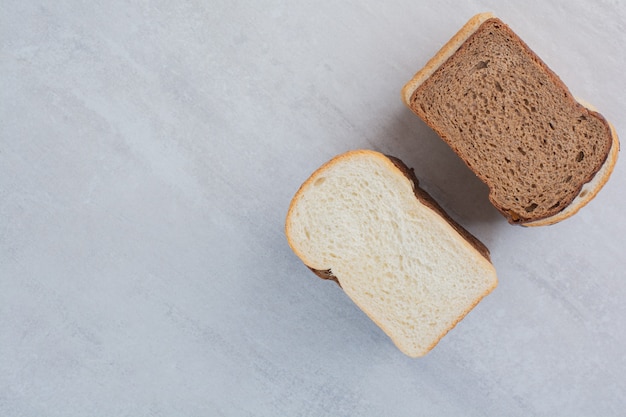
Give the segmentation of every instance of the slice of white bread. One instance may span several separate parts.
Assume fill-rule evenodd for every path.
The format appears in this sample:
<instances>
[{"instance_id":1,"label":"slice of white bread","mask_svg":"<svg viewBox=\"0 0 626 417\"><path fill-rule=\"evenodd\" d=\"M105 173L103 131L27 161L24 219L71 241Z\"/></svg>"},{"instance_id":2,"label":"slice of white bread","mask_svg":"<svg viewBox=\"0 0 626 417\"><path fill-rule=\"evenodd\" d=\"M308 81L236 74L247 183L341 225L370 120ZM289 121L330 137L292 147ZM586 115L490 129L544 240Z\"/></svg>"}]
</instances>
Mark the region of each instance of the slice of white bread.
<instances>
[{"instance_id":1,"label":"slice of white bread","mask_svg":"<svg viewBox=\"0 0 626 417\"><path fill-rule=\"evenodd\" d=\"M607 181L617 160L619 141L613 126L590 106L575 99L557 75L506 25L490 13L483 13L473 17L403 88L402 97L405 104L439 134L489 188L491 202L512 223L534 226L553 224L573 215L593 198Z\"/></svg>"},{"instance_id":2,"label":"slice of white bread","mask_svg":"<svg viewBox=\"0 0 626 417\"><path fill-rule=\"evenodd\" d=\"M497 278L486 247L448 216L426 192L420 189L413 173L399 160L374 151L360 150L339 155L318 169L300 188L292 200L286 219L286 235L290 246L302 262L322 278L335 280L353 301L387 334L401 351L412 357L423 356L484 297L497 286Z\"/></svg>"}]
</instances>

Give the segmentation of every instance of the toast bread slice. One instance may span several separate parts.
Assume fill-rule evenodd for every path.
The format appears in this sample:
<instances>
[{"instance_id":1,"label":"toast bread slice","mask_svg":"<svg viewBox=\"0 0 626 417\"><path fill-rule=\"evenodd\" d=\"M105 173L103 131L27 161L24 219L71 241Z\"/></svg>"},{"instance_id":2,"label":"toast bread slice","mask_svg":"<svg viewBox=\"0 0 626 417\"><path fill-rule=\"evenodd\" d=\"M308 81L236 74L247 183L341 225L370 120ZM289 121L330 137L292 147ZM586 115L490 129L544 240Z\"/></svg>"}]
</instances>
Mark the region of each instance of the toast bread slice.
<instances>
[{"instance_id":1,"label":"toast bread slice","mask_svg":"<svg viewBox=\"0 0 626 417\"><path fill-rule=\"evenodd\" d=\"M448 216L432 198L420 188L414 175L400 160L373 151L359 150L337 156L314 172L302 185L291 202L286 220L285 231L289 245L302 262L322 278L335 280L352 300L387 334L401 351L412 357L423 356L482 299L497 286L497 277L486 247Z\"/></svg>"},{"instance_id":2,"label":"toast bread slice","mask_svg":"<svg viewBox=\"0 0 626 417\"><path fill-rule=\"evenodd\" d=\"M570 217L593 198L607 181L617 160L620 142L613 126L591 106L575 98L555 73L505 24L490 13L481 13L471 18L403 88L402 97L405 104L439 134L489 188L491 202L511 223L532 226L552 224Z\"/></svg>"}]
</instances>

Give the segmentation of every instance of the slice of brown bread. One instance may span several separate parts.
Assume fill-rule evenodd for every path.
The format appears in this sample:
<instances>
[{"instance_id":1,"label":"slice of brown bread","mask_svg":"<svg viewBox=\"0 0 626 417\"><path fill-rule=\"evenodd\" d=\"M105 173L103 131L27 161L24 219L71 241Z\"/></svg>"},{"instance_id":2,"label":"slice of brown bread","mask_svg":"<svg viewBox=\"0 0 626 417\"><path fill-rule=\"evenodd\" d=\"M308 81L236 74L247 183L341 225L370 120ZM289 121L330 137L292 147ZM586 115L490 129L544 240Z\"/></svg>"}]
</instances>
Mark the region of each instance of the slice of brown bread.
<instances>
[{"instance_id":1,"label":"slice of brown bread","mask_svg":"<svg viewBox=\"0 0 626 417\"><path fill-rule=\"evenodd\" d=\"M511 222L530 226L551 224L571 216L594 197L610 176L617 157L619 142L613 127L596 111L576 100L563 83L529 47L504 23L488 12L473 17L403 89L403 101L449 144L452 148L490 189L490 200Z\"/></svg>"},{"instance_id":2,"label":"slice of brown bread","mask_svg":"<svg viewBox=\"0 0 626 417\"><path fill-rule=\"evenodd\" d=\"M351 299L389 336L402 352L412 357L424 355L485 296L497 286L497 278L486 247L448 216L426 192L420 189L413 173L400 160L372 151L360 150L339 155L314 172L300 188L290 204L285 227L288 243L305 265L322 278L336 281Z\"/></svg>"}]
</instances>

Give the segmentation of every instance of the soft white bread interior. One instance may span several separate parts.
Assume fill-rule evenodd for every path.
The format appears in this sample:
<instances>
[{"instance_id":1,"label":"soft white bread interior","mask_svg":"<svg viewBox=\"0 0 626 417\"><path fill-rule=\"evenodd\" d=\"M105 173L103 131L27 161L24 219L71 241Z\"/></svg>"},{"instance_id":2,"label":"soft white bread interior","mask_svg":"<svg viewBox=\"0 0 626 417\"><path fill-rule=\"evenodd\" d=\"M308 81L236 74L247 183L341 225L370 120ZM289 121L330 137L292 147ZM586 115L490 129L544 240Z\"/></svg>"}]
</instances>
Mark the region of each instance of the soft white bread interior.
<instances>
[{"instance_id":1,"label":"soft white bread interior","mask_svg":"<svg viewBox=\"0 0 626 417\"><path fill-rule=\"evenodd\" d=\"M323 277L335 279L347 294L393 341L401 351L412 357L422 356L432 349L442 337L497 285L496 273L485 247L446 215L441 209L417 184L411 171L398 160L373 151L350 151L336 157L317 170L301 187L291 202L286 221L286 235L291 248L305 264Z\"/></svg>"}]
</instances>

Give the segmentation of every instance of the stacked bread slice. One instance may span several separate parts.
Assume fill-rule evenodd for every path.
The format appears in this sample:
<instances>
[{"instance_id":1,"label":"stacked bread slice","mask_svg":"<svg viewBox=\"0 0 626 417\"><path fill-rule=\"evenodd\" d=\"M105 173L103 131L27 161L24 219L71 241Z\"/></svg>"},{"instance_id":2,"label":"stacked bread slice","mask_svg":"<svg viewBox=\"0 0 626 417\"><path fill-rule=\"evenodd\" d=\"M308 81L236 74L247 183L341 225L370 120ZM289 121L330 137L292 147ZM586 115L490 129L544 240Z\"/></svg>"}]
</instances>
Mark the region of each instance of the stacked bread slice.
<instances>
[{"instance_id":1,"label":"stacked bread slice","mask_svg":"<svg viewBox=\"0 0 626 417\"><path fill-rule=\"evenodd\" d=\"M556 74L505 24L490 13L483 13L473 17L405 86L402 93L403 101L436 132L440 135L490 189L490 201L512 223L535 226L552 224L571 216L592 199L607 181L616 162L619 149L618 137L612 125L590 106L576 100Z\"/></svg>"},{"instance_id":2,"label":"stacked bread slice","mask_svg":"<svg viewBox=\"0 0 626 417\"><path fill-rule=\"evenodd\" d=\"M571 216L592 199L607 181L617 160L619 142L614 127L592 107L574 98L565 85L509 27L488 12L473 17L404 87L402 95L406 105L439 134L489 188L491 202L511 223L532 226L552 224ZM286 233L289 245L306 266L322 278L336 281L350 298L409 356L423 356L484 297L497 286L497 277L486 247L447 215L433 199L420 188L413 172L398 159L372 151L352 151L336 157L317 170L300 188L291 202L286 221Z\"/></svg>"},{"instance_id":3,"label":"stacked bread slice","mask_svg":"<svg viewBox=\"0 0 626 417\"><path fill-rule=\"evenodd\" d=\"M385 331L402 351L410 356L423 356L475 305L497 285L497 278L486 247L446 215L440 207L419 187L413 173L400 161L373 151L352 151L334 158L315 172L302 186L292 201L287 217L286 232L289 244L305 264L324 278L336 280L351 299L376 323Z\"/></svg>"}]
</instances>

